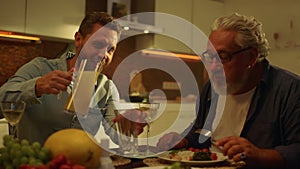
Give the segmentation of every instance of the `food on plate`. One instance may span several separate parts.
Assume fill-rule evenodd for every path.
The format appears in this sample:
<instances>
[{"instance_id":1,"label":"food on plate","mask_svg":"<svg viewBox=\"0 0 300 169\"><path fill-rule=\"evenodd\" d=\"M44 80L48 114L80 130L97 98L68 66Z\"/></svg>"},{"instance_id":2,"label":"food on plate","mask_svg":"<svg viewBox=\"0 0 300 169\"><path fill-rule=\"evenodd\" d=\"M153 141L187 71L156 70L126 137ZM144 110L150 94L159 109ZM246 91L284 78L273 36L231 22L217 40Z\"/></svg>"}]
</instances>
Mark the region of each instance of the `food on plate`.
<instances>
[{"instance_id":1,"label":"food on plate","mask_svg":"<svg viewBox=\"0 0 300 169\"><path fill-rule=\"evenodd\" d=\"M194 152L192 159L195 161L203 161L216 160L217 158L216 153L206 152Z\"/></svg>"},{"instance_id":2,"label":"food on plate","mask_svg":"<svg viewBox=\"0 0 300 169\"><path fill-rule=\"evenodd\" d=\"M57 155L61 154L65 155L68 160L73 164L79 164L84 166L88 168L96 168L100 166L100 160L99 160L101 156L102 150L99 145L96 144L96 142L91 135L90 135L84 131L79 129L70 128L68 129L64 129L56 132L49 136L46 141L44 145L45 147L49 149L52 156L53 157L57 156Z\"/></svg>"},{"instance_id":3,"label":"food on plate","mask_svg":"<svg viewBox=\"0 0 300 169\"><path fill-rule=\"evenodd\" d=\"M171 150L167 156L168 158L180 161L206 161L217 160L217 154L207 149L188 148L189 149Z\"/></svg>"},{"instance_id":4,"label":"food on plate","mask_svg":"<svg viewBox=\"0 0 300 169\"><path fill-rule=\"evenodd\" d=\"M162 169L181 169L181 164L178 162L173 163L171 166L167 166Z\"/></svg>"}]
</instances>

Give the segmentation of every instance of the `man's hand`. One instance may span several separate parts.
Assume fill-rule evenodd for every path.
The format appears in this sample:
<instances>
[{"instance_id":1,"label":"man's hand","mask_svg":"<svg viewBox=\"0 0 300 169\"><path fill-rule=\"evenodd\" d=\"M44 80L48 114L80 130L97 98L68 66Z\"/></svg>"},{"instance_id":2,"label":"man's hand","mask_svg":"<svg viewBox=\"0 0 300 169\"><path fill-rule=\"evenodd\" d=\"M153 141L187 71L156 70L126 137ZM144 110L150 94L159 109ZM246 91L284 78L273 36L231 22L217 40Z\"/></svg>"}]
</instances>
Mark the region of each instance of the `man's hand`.
<instances>
[{"instance_id":1,"label":"man's hand","mask_svg":"<svg viewBox=\"0 0 300 169\"><path fill-rule=\"evenodd\" d=\"M71 83L72 79L72 72L66 72L59 70L55 70L37 79L35 87L35 92L37 97L41 97L44 94L57 94L61 91L65 91L67 90L67 86Z\"/></svg>"},{"instance_id":2,"label":"man's hand","mask_svg":"<svg viewBox=\"0 0 300 169\"><path fill-rule=\"evenodd\" d=\"M184 138L179 134L175 132L171 132L167 134L166 134L158 140L157 147L159 151L167 151L171 149L179 149L186 148L187 146L187 140Z\"/></svg>"},{"instance_id":3,"label":"man's hand","mask_svg":"<svg viewBox=\"0 0 300 169\"><path fill-rule=\"evenodd\" d=\"M223 146L222 150L224 155L233 160L236 162L240 161L244 161L248 164L247 165L255 167L259 167L278 168L282 167L283 163L283 159L279 153L274 149L263 149L259 148L253 144L248 140L244 138L235 136L230 136L221 139L216 142L216 146Z\"/></svg>"},{"instance_id":4,"label":"man's hand","mask_svg":"<svg viewBox=\"0 0 300 169\"><path fill-rule=\"evenodd\" d=\"M143 131L143 129L147 124L146 120L145 122L146 115L147 117L146 113L143 112L135 109L130 109L114 118L113 121L115 123L117 122L120 126L122 130L122 132L126 133L130 132L138 134L138 135L142 133Z\"/></svg>"}]
</instances>

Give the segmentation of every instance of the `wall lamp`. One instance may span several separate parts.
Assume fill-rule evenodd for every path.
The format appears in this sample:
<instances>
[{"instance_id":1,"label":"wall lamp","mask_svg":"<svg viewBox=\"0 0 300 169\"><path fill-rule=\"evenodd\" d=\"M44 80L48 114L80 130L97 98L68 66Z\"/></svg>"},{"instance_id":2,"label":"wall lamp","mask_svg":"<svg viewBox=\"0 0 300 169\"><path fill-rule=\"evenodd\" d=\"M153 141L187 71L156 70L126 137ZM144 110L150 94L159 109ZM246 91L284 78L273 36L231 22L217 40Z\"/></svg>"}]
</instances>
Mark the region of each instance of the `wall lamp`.
<instances>
[{"instance_id":1,"label":"wall lamp","mask_svg":"<svg viewBox=\"0 0 300 169\"><path fill-rule=\"evenodd\" d=\"M6 31L0 31L0 37L7 38L16 39L24 41L34 42L37 43L41 43L41 39L39 37L31 36L23 35L12 32Z\"/></svg>"},{"instance_id":2,"label":"wall lamp","mask_svg":"<svg viewBox=\"0 0 300 169\"><path fill-rule=\"evenodd\" d=\"M162 57L176 57L184 59L192 60L196 61L200 61L201 60L199 56L197 55L187 54L179 53L167 52L156 50L145 49L141 50L141 52L143 55L153 56Z\"/></svg>"}]
</instances>

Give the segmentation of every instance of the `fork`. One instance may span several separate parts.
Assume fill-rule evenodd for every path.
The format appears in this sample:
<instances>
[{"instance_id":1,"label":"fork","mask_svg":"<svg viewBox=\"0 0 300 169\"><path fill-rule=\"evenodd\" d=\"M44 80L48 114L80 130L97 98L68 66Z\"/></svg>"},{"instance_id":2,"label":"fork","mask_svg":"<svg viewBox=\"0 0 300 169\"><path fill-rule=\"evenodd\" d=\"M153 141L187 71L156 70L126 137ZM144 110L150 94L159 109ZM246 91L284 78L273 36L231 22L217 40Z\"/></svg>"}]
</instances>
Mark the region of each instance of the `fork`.
<instances>
[{"instance_id":1,"label":"fork","mask_svg":"<svg viewBox=\"0 0 300 169\"><path fill-rule=\"evenodd\" d=\"M204 142L210 137L211 137L212 133L210 130L204 129L199 129L195 130L195 133L201 134L199 136L199 143L203 143ZM219 150L222 152L222 148L223 148L222 146L218 146L216 140L212 139L211 138L211 143ZM205 136L204 138L202 137Z\"/></svg>"}]
</instances>

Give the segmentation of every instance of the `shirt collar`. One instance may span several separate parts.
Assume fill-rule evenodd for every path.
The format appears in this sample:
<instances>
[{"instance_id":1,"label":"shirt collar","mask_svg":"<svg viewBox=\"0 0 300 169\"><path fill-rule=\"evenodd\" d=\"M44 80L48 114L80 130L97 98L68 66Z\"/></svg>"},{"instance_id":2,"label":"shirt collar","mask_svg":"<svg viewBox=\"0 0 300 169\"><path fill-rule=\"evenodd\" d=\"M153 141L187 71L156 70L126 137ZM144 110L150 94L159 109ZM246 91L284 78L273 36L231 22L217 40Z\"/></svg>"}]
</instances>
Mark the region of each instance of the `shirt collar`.
<instances>
[{"instance_id":1,"label":"shirt collar","mask_svg":"<svg viewBox=\"0 0 300 169\"><path fill-rule=\"evenodd\" d=\"M70 51L66 52L66 56L65 54L67 60L72 58L76 55L74 54L76 53Z\"/></svg>"},{"instance_id":2,"label":"shirt collar","mask_svg":"<svg viewBox=\"0 0 300 169\"><path fill-rule=\"evenodd\" d=\"M273 84L271 84L272 82L272 80L268 79L272 77L270 77L271 65L270 65L268 60L265 59L261 62L263 62L263 75L260 81L261 86L260 84L260 86L267 87Z\"/></svg>"}]
</instances>

